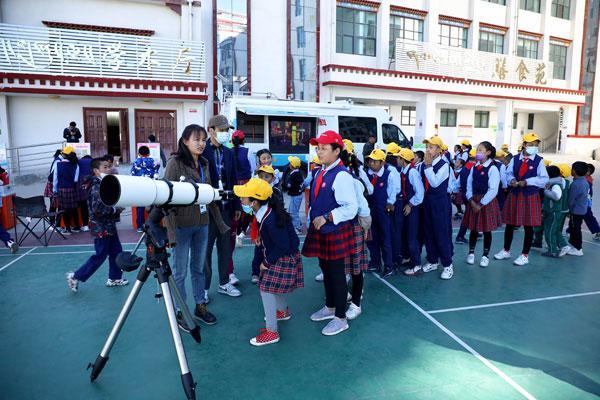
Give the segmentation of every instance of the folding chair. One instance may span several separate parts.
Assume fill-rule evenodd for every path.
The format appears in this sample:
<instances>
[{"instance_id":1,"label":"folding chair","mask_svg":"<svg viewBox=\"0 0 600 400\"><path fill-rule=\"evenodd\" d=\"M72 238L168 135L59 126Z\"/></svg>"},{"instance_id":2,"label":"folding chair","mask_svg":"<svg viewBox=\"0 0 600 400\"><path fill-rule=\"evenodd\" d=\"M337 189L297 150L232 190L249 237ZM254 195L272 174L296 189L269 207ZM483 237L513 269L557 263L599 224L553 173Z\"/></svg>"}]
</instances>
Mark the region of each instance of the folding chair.
<instances>
[{"instance_id":1,"label":"folding chair","mask_svg":"<svg viewBox=\"0 0 600 400\"><path fill-rule=\"evenodd\" d=\"M64 211L50 212L47 211L45 201L43 196L37 196L26 198L15 196L13 203L15 219L15 238L19 246L29 235L33 235L42 245L46 247L55 232L64 240L67 238L58 230L57 225L63 212ZM24 229L19 238L17 231L17 221L23 225ZM37 233L33 231L41 222L42 226L42 233ZM55 222L53 225L50 218L54 218ZM49 229L51 231L48 236Z\"/></svg>"}]
</instances>

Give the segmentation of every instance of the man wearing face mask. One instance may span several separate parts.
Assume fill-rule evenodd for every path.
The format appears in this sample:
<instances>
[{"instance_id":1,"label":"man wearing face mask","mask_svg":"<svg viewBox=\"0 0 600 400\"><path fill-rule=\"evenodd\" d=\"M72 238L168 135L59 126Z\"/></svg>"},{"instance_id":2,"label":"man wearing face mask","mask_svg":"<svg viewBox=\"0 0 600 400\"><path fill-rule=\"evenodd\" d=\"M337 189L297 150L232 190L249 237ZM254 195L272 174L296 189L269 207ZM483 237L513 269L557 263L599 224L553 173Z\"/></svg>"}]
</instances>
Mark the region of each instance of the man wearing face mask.
<instances>
[{"instance_id":1,"label":"man wearing face mask","mask_svg":"<svg viewBox=\"0 0 600 400\"><path fill-rule=\"evenodd\" d=\"M230 129L233 129L224 115L215 115L209 121L208 128L210 139L203 153L203 157L208 160L211 182L214 187L226 190L233 190L233 186L237 183L237 172L235 166L233 151L224 145L230 141ZM231 245L231 232L221 233L211 214L210 216L208 243L205 270L206 279L205 294L208 303L208 292L212 279L212 250L216 241L217 247L219 282L218 292L236 298L242 294L234 285L239 282L229 267L233 249ZM222 217L226 225L230 226L233 219L238 220L242 214L239 200L219 201Z\"/></svg>"},{"instance_id":2,"label":"man wearing face mask","mask_svg":"<svg viewBox=\"0 0 600 400\"><path fill-rule=\"evenodd\" d=\"M542 158L538 154L540 139L534 132L523 135L522 144L522 152L514 157L507 166L506 177L510 191L506 199L503 211L503 218L506 225L504 239L504 248L494 256L498 260L511 258L510 248L513 240L513 233L516 227L523 226L525 231L522 252L513 262L516 266L522 266L529 263L528 256L533 240L533 228L542 224L541 205L539 194L539 189L544 188L549 178Z\"/></svg>"}]
</instances>

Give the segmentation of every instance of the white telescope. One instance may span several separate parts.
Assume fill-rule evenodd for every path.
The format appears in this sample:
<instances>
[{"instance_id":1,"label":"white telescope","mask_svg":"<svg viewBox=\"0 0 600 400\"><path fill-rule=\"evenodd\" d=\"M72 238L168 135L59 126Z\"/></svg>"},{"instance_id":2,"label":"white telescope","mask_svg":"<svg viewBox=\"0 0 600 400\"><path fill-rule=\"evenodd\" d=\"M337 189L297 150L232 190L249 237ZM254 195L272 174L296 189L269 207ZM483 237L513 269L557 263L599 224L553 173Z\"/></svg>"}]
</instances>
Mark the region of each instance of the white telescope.
<instances>
[{"instance_id":1,"label":"white telescope","mask_svg":"<svg viewBox=\"0 0 600 400\"><path fill-rule=\"evenodd\" d=\"M228 194L207 184L196 183L191 181L180 181L154 180L147 177L142 177L119 175L106 175L102 180L100 186L100 196L103 203L109 206L118 207L141 207L171 205L177 206L208 204L225 198Z\"/></svg>"}]
</instances>

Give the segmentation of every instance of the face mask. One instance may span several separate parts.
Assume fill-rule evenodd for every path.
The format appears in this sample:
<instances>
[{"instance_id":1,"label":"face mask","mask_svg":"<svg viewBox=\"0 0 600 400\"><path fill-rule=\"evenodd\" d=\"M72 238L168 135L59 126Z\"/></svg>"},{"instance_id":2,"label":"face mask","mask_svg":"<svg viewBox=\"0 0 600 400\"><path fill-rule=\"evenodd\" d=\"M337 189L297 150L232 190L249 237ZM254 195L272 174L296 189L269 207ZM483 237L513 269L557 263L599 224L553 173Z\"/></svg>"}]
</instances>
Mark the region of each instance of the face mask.
<instances>
[{"instance_id":1,"label":"face mask","mask_svg":"<svg viewBox=\"0 0 600 400\"><path fill-rule=\"evenodd\" d=\"M242 208L245 213L248 214L252 214L253 212L253 210L251 206L250 205L242 204Z\"/></svg>"},{"instance_id":2,"label":"face mask","mask_svg":"<svg viewBox=\"0 0 600 400\"><path fill-rule=\"evenodd\" d=\"M101 179L108 175L109 174L103 173L101 173L100 176Z\"/></svg>"},{"instance_id":3,"label":"face mask","mask_svg":"<svg viewBox=\"0 0 600 400\"><path fill-rule=\"evenodd\" d=\"M229 132L227 131L223 132L217 132L216 137L217 141L221 144L225 144L229 142Z\"/></svg>"},{"instance_id":4,"label":"face mask","mask_svg":"<svg viewBox=\"0 0 600 400\"><path fill-rule=\"evenodd\" d=\"M531 147L526 147L526 152L530 155L536 155L538 152L538 147L536 146L529 146Z\"/></svg>"},{"instance_id":5,"label":"face mask","mask_svg":"<svg viewBox=\"0 0 600 400\"><path fill-rule=\"evenodd\" d=\"M484 154L479 152L477 154L476 152L475 159L477 161L482 161L484 157Z\"/></svg>"}]
</instances>

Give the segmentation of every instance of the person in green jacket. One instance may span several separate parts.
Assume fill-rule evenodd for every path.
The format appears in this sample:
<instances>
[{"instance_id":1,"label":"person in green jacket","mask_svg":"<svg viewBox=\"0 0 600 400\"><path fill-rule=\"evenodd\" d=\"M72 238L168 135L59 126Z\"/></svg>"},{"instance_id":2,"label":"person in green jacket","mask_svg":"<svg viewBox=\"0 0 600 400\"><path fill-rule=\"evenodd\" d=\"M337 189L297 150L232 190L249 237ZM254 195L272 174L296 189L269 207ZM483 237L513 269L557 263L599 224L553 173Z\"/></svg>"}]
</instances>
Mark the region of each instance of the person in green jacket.
<instances>
[{"instance_id":1,"label":"person in green jacket","mask_svg":"<svg viewBox=\"0 0 600 400\"><path fill-rule=\"evenodd\" d=\"M546 169L550 178L544 191L544 197L542 206L544 235L548 248L547 252L542 253L543 256L557 258L561 255L562 247L569 247L562 234L562 230L565 219L568 212L568 204L565 212L564 207L568 197L568 182L561 176L561 172L558 166L550 165Z\"/></svg>"}]
</instances>

